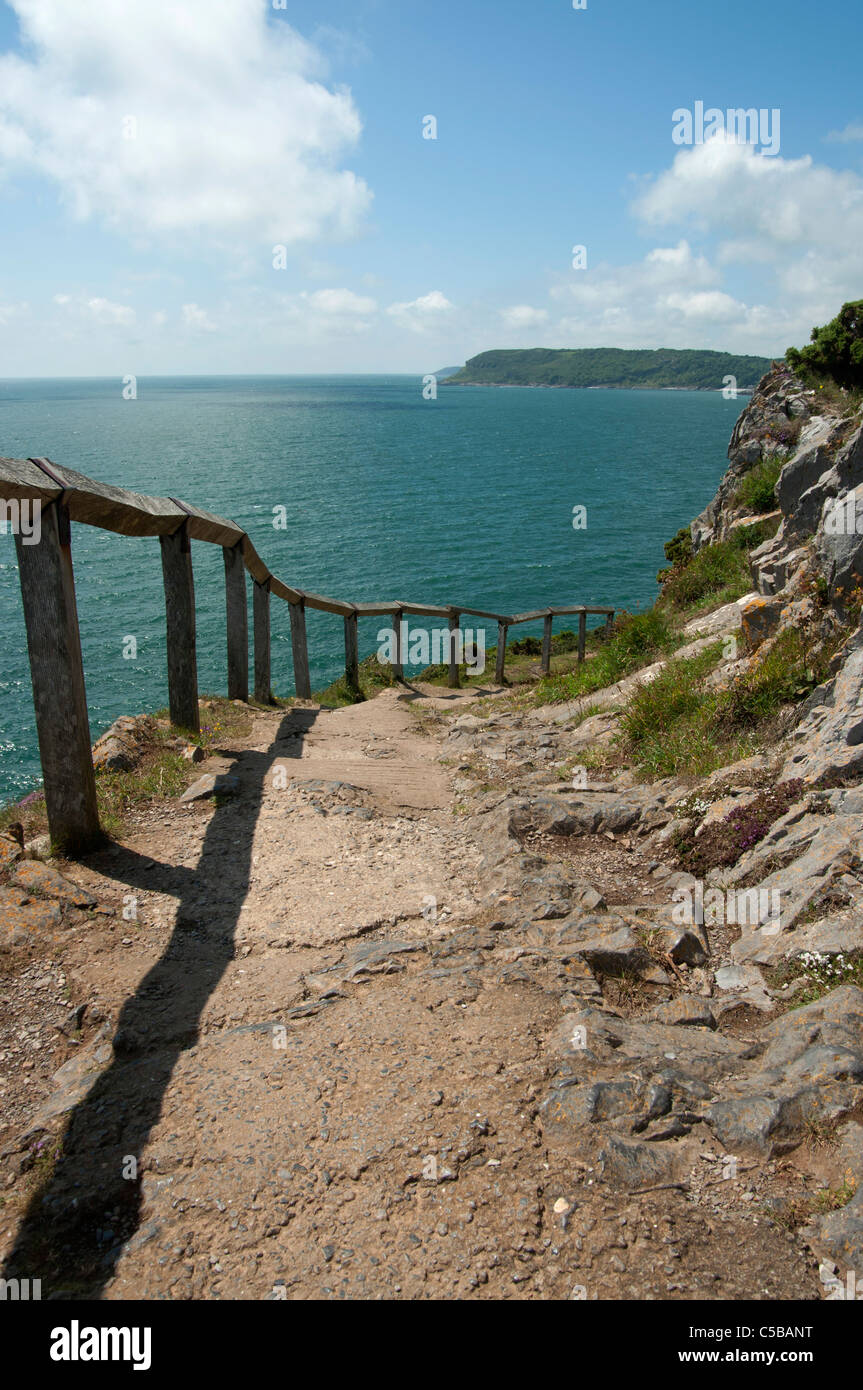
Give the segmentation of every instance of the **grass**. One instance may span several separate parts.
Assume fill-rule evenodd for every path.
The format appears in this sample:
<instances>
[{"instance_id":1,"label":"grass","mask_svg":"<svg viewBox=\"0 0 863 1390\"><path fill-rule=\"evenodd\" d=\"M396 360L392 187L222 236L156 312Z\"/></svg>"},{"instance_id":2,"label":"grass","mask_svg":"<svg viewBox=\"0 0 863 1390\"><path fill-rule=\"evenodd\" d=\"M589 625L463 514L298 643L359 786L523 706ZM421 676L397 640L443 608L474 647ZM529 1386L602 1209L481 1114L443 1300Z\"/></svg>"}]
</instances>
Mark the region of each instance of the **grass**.
<instances>
[{"instance_id":1,"label":"grass","mask_svg":"<svg viewBox=\"0 0 863 1390\"><path fill-rule=\"evenodd\" d=\"M650 986L637 972L625 968L618 974L602 974L602 989L604 998L616 1009L626 1016L639 1014L656 997Z\"/></svg>"},{"instance_id":2,"label":"grass","mask_svg":"<svg viewBox=\"0 0 863 1390\"><path fill-rule=\"evenodd\" d=\"M721 767L755 753L765 743L777 717L787 707L805 698L827 676L830 647L814 654L802 630L790 627L782 632L769 650L723 688L706 686L705 678L720 660L722 643L714 643L694 658L671 660L651 683L636 688L622 716L620 740L623 747L645 776L656 777L679 775L704 776Z\"/></svg>"},{"instance_id":3,"label":"grass","mask_svg":"<svg viewBox=\"0 0 863 1390\"><path fill-rule=\"evenodd\" d=\"M744 477L734 497L735 503L756 514L765 514L775 509L777 505L775 489L782 468L787 460L787 456L775 456L764 459L753 467Z\"/></svg>"},{"instance_id":4,"label":"grass","mask_svg":"<svg viewBox=\"0 0 863 1390\"><path fill-rule=\"evenodd\" d=\"M807 1147L811 1150L830 1150L837 1146L839 1137L836 1121L810 1116L804 1122Z\"/></svg>"},{"instance_id":5,"label":"grass","mask_svg":"<svg viewBox=\"0 0 863 1390\"><path fill-rule=\"evenodd\" d=\"M320 704L333 708L341 708L374 698L382 690L398 685L391 667L378 661L376 653L359 663L359 690L354 690L343 675L327 687L313 694L312 698Z\"/></svg>"},{"instance_id":6,"label":"grass","mask_svg":"<svg viewBox=\"0 0 863 1390\"><path fill-rule=\"evenodd\" d=\"M64 1136L60 1134L51 1137L47 1137L34 1141L31 1145L26 1156L27 1188L31 1201L47 1189L53 1179L57 1165L62 1161Z\"/></svg>"},{"instance_id":7,"label":"grass","mask_svg":"<svg viewBox=\"0 0 863 1390\"><path fill-rule=\"evenodd\" d=\"M540 704L572 700L614 684L644 665L673 649L675 639L667 617L654 607L644 613L621 615L614 624L610 636L600 641L594 636L595 646L590 658L567 673L552 674L540 681L535 692L535 703Z\"/></svg>"},{"instance_id":8,"label":"grass","mask_svg":"<svg viewBox=\"0 0 863 1390\"><path fill-rule=\"evenodd\" d=\"M670 609L676 615L701 611L706 607L719 606L733 601L750 591L752 586L748 554L772 534L771 524L762 522L736 528L728 539L703 547L696 555L663 574L663 588L658 604L663 609Z\"/></svg>"},{"instance_id":9,"label":"grass","mask_svg":"<svg viewBox=\"0 0 863 1390\"><path fill-rule=\"evenodd\" d=\"M527 636L507 643L504 684L515 687L536 682L538 665L542 651L542 641L539 637ZM566 673L575 663L567 659L578 649L578 634L568 628L552 635L551 650L551 670L556 674ZM461 688L482 687L494 679L497 653L497 644L485 648L485 667L482 673L470 675L466 664L458 667ZM448 665L438 663L425 668L412 678L427 684L447 686L449 671ZM603 627L587 631L586 649L593 649L604 634Z\"/></svg>"},{"instance_id":10,"label":"grass","mask_svg":"<svg viewBox=\"0 0 863 1390\"><path fill-rule=\"evenodd\" d=\"M190 764L178 753L157 748L146 751L136 768L128 772L104 772L97 775L96 785L100 824L107 835L116 839L121 835L133 810L147 803L179 796L189 783Z\"/></svg>"},{"instance_id":11,"label":"grass","mask_svg":"<svg viewBox=\"0 0 863 1390\"><path fill-rule=\"evenodd\" d=\"M813 413L820 414L838 409L844 413L856 412L863 403L863 388L855 387L846 389L831 380L824 380L809 378L807 383L817 392L816 396L810 407Z\"/></svg>"},{"instance_id":12,"label":"grass","mask_svg":"<svg viewBox=\"0 0 863 1390\"><path fill-rule=\"evenodd\" d=\"M847 1170L836 1187L825 1186L812 1193L796 1197L788 1203L786 1208L780 1212L768 1207L761 1208L762 1214L785 1230L793 1231L808 1224L814 1216L827 1214L841 1209L849 1203L856 1193L858 1184L851 1170ZM832 1127L830 1122L810 1118L805 1122L806 1142L810 1147L819 1147L823 1141L816 1140L813 1146L811 1134L827 1133Z\"/></svg>"},{"instance_id":13,"label":"grass","mask_svg":"<svg viewBox=\"0 0 863 1390\"><path fill-rule=\"evenodd\" d=\"M647 665L672 655L685 641L681 630L688 618L738 599L752 588L748 553L775 532L776 523L768 520L737 527L729 539L704 547L694 556L684 527L664 549L674 565L660 574L662 593L651 609L636 614L620 613L609 632L603 626L587 633L587 659L584 663L565 662L575 634L560 633L553 640L553 652L560 638L560 662L569 668L553 671L526 691L515 692L505 705L498 699L477 706L477 711L532 708L542 705L576 700L613 685ZM526 638L509 645L507 653L507 671L511 683L517 681L522 672L513 668L510 653L516 652L517 662L535 660L541 647L537 638ZM704 737L700 737L697 719L688 736L698 744L683 761L693 768L721 766L723 756L711 761ZM752 740L742 736L737 739L740 758L753 751ZM445 679L446 671L441 667L422 674ZM724 752L733 751L734 739L726 737ZM536 670L528 668L524 679L533 679ZM671 761L679 764L681 749ZM494 648L487 655L493 660Z\"/></svg>"},{"instance_id":14,"label":"grass","mask_svg":"<svg viewBox=\"0 0 863 1390\"><path fill-rule=\"evenodd\" d=\"M203 696L200 702L201 734L167 725L168 711L162 710L142 720L143 737L140 757L131 771L96 771L96 792L100 824L108 837L117 838L123 834L134 811L146 804L179 796L190 782L195 768L170 744L179 737L199 745L207 755L249 731L251 724L249 710L219 696ZM16 822L22 825L25 841L49 833L44 794L37 792L17 803L11 803L0 810L0 832Z\"/></svg>"},{"instance_id":15,"label":"grass","mask_svg":"<svg viewBox=\"0 0 863 1390\"><path fill-rule=\"evenodd\" d=\"M857 1184L850 1169L844 1176L842 1182L835 1188L821 1188L812 1199L811 1210L813 1214L824 1214L841 1209L849 1203L856 1193Z\"/></svg>"},{"instance_id":16,"label":"grass","mask_svg":"<svg viewBox=\"0 0 863 1390\"><path fill-rule=\"evenodd\" d=\"M829 676L829 660L834 647L826 647L815 655L804 632L793 626L782 631L768 652L733 681L723 693L718 704L718 721L722 726L742 728L761 723L777 713L782 706L799 702ZM842 640L837 633L836 646Z\"/></svg>"},{"instance_id":17,"label":"grass","mask_svg":"<svg viewBox=\"0 0 863 1390\"><path fill-rule=\"evenodd\" d=\"M751 734L741 733L738 737L717 742L715 717L719 693L704 686L704 679L720 660L722 643L713 643L694 658L671 660L650 683L639 686L632 694L620 722L619 745L644 776L655 778L676 775L704 776L727 763L749 755L754 750Z\"/></svg>"}]
</instances>

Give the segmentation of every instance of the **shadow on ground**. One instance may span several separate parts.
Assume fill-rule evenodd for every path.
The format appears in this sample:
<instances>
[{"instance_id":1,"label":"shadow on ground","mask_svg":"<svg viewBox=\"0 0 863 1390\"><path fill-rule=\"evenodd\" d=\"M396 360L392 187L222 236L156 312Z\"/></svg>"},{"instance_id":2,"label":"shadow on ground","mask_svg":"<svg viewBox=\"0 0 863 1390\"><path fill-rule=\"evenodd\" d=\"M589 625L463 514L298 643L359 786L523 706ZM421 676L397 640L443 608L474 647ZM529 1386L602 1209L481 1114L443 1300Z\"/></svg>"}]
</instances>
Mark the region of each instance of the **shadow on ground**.
<instances>
[{"instance_id":1,"label":"shadow on ground","mask_svg":"<svg viewBox=\"0 0 863 1390\"><path fill-rule=\"evenodd\" d=\"M134 1237L139 1225L141 1201L140 1173L129 1177L161 1112L165 1094L180 1054L197 1043L202 1013L234 955L234 941L241 908L249 890L252 846L267 773L276 759L300 758L304 738L317 718L317 710L298 709L287 713L266 753L245 753L229 771L241 776L240 796L217 806L209 823L198 863L194 869L156 863L124 848L111 856L109 874L132 887L163 892L179 898L175 926L165 951L121 1009L114 1037L114 1060L70 1113L56 1163L31 1199L1 1277L40 1278L48 1298L99 1298L112 1277L124 1243ZM224 875L226 839L230 840L231 876Z\"/></svg>"}]
</instances>

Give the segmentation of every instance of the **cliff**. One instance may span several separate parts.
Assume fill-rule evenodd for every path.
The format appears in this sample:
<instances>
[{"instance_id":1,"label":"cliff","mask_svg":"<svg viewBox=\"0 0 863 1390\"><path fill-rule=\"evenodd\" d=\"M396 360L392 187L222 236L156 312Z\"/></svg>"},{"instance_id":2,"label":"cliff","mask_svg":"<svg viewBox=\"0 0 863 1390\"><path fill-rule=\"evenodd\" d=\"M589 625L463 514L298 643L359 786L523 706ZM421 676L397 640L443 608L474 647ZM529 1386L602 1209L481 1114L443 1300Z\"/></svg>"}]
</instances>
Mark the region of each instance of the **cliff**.
<instances>
[{"instance_id":1,"label":"cliff","mask_svg":"<svg viewBox=\"0 0 863 1390\"><path fill-rule=\"evenodd\" d=\"M863 480L863 409L846 396L806 386L786 365L774 364L735 425L728 452L730 465L712 502L691 524L693 551L727 539L737 529L757 519L745 502L747 481L767 468L767 481L775 473L775 532L749 553L753 595L741 614L750 661L762 662L787 631L804 634L813 657L828 651L832 678L813 691L803 706L793 740L798 749L787 760L786 771L810 781L863 768L863 719L858 709L863 668L863 636L858 627L863 595L863 522L857 492Z\"/></svg>"}]
</instances>

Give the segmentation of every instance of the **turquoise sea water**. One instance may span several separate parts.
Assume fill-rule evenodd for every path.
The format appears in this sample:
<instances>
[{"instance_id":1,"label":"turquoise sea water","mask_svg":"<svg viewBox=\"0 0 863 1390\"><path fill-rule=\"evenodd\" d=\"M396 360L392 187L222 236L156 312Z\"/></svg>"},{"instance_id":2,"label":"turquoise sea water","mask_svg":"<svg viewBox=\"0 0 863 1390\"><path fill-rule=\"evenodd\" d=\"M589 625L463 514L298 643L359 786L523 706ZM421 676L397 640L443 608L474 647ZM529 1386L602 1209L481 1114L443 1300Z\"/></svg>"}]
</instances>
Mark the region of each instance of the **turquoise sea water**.
<instances>
[{"instance_id":1,"label":"turquoise sea water","mask_svg":"<svg viewBox=\"0 0 863 1390\"><path fill-rule=\"evenodd\" d=\"M437 401L424 401L418 377L138 378L138 399L125 401L120 380L0 381L0 456L45 456L103 481L151 494L169 494L231 519L247 530L272 571L289 584L352 601L397 600L437 604L459 603L504 613L579 602L637 608L653 601L665 541L704 507L725 470L727 441L744 401L725 401L720 393L538 390L440 386ZM159 541L125 538L74 525L73 552L92 737L119 715L165 706L167 698ZM0 535L0 800L37 786L39 766L13 537ZM194 542L200 690L225 692L224 583L220 548ZM309 612L309 648L313 689L329 683L344 664L342 619ZM294 693L287 605L273 599L273 684L277 695ZM360 656L376 650L380 619L360 623ZM573 530L573 507L587 506L587 530ZM273 508L287 508L287 529L273 529ZM137 660L123 659L125 637L137 638ZM518 629L518 636L541 630L537 624Z\"/></svg>"}]
</instances>

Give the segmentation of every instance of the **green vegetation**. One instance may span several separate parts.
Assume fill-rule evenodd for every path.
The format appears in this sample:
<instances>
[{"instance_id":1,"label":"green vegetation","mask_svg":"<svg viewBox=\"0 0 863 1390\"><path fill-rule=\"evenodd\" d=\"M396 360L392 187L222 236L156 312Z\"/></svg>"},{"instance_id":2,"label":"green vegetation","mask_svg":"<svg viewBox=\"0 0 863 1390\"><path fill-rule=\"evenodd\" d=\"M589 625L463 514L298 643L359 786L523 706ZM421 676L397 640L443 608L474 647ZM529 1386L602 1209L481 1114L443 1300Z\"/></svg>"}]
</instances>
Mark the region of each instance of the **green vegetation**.
<instances>
[{"instance_id":1,"label":"green vegetation","mask_svg":"<svg viewBox=\"0 0 863 1390\"><path fill-rule=\"evenodd\" d=\"M512 686L535 682L538 663L542 650L542 642L539 637L527 636L508 643L505 673L505 683ZM551 652L551 669L570 666L564 658L578 649L578 634L568 628L552 635ZM497 644L485 648L485 671L472 676L464 664L459 667L460 686L468 688L487 685L494 676L497 652ZM410 678L427 684L446 686L450 668L443 664L433 664ZM601 634L601 628L587 632L587 646L595 645Z\"/></svg>"},{"instance_id":2,"label":"green vegetation","mask_svg":"<svg viewBox=\"0 0 863 1390\"><path fill-rule=\"evenodd\" d=\"M372 699L383 689L397 685L391 666L380 663L375 652L359 664L359 690L352 690L344 674L323 690L313 693L312 698L322 705L334 708L338 708Z\"/></svg>"},{"instance_id":3,"label":"green vegetation","mask_svg":"<svg viewBox=\"0 0 863 1390\"><path fill-rule=\"evenodd\" d=\"M707 685L705 678L719 662L723 643L715 643L693 658L671 660L652 682L637 688L621 718L620 747L646 777L685 775L700 777L756 751L770 723L784 706L802 700L827 674L830 649L824 649L815 660L804 635L797 627L784 630L766 653L723 687Z\"/></svg>"},{"instance_id":4,"label":"green vegetation","mask_svg":"<svg viewBox=\"0 0 863 1390\"><path fill-rule=\"evenodd\" d=\"M863 386L863 300L845 303L837 316L827 324L812 329L810 344L800 350L792 347L787 350L786 359L790 367L807 381L817 383L832 382L844 390L860 390Z\"/></svg>"},{"instance_id":5,"label":"green vegetation","mask_svg":"<svg viewBox=\"0 0 863 1390\"><path fill-rule=\"evenodd\" d=\"M540 656L542 651L542 643L539 637L528 636L511 642L506 650L516 656L524 655L535 656ZM567 629L552 635L552 652L564 653L577 650L578 642L577 634L573 631Z\"/></svg>"},{"instance_id":6,"label":"green vegetation","mask_svg":"<svg viewBox=\"0 0 863 1390\"><path fill-rule=\"evenodd\" d=\"M848 984L863 988L863 955L851 952L845 954L827 955L817 952L804 952L791 960L786 960L769 972L768 978L771 989L780 989L796 980L803 981L802 987L795 991L789 1007L796 1008L815 1002L841 985Z\"/></svg>"},{"instance_id":7,"label":"green vegetation","mask_svg":"<svg viewBox=\"0 0 863 1390\"><path fill-rule=\"evenodd\" d=\"M621 718L619 745L625 756L633 761L643 775L654 778L675 775L703 776L728 762L747 756L754 751L754 738L750 731L738 733L736 737L718 740L715 716L718 693L704 684L705 678L718 663L721 655L721 643L715 643L691 659L670 660L652 682L636 688Z\"/></svg>"},{"instance_id":8,"label":"green vegetation","mask_svg":"<svg viewBox=\"0 0 863 1390\"><path fill-rule=\"evenodd\" d=\"M661 608L667 607L678 613L688 610L696 612L707 606L719 606L737 599L752 589L747 553L766 540L775 528L769 523L755 523L749 526L738 527L727 540L705 546L694 556L680 540L681 532L666 547L666 555L671 559L674 552L682 556L670 569L660 571L657 578L663 587L658 603Z\"/></svg>"},{"instance_id":9,"label":"green vegetation","mask_svg":"<svg viewBox=\"0 0 863 1390\"><path fill-rule=\"evenodd\" d=\"M693 551L690 526L680 528L671 541L664 543L664 551L666 558L674 568L688 564L693 555Z\"/></svg>"},{"instance_id":10,"label":"green vegetation","mask_svg":"<svg viewBox=\"0 0 863 1390\"><path fill-rule=\"evenodd\" d=\"M724 693L718 707L719 722L730 728L757 725L775 715L782 706L802 700L829 675L829 651L825 649L814 658L805 635L798 627L783 629L768 651L730 684Z\"/></svg>"},{"instance_id":11,"label":"green vegetation","mask_svg":"<svg viewBox=\"0 0 863 1390\"><path fill-rule=\"evenodd\" d=\"M179 736L200 745L206 754L213 752L228 739L244 735L250 728L249 711L220 696L204 696L200 700L201 736L167 724L168 710L159 711L142 722L141 753L135 767L128 771L96 770L96 792L100 824L108 837L120 837L126 828L131 813L146 804L179 796L196 773L194 768L172 744ZM26 841L49 832L44 796L36 793L20 802L8 804L0 810L0 831L19 823Z\"/></svg>"},{"instance_id":12,"label":"green vegetation","mask_svg":"<svg viewBox=\"0 0 863 1390\"><path fill-rule=\"evenodd\" d=\"M783 457L772 457L763 460L752 468L744 477L735 495L735 503L759 515L773 511L777 506L775 487L784 464L787 460Z\"/></svg>"},{"instance_id":13,"label":"green vegetation","mask_svg":"<svg viewBox=\"0 0 863 1390\"><path fill-rule=\"evenodd\" d=\"M746 805L734 807L728 815L707 825L696 838L693 830L686 833L682 825L672 841L680 863L684 869L698 877L704 877L710 869L735 865L744 853L764 838L774 823L786 813L792 804L801 799L803 784L800 779L791 779L758 791Z\"/></svg>"},{"instance_id":14,"label":"green vegetation","mask_svg":"<svg viewBox=\"0 0 863 1390\"><path fill-rule=\"evenodd\" d=\"M541 681L536 689L536 704L574 699L617 682L643 665L673 648L674 642L667 618L657 608L635 615L623 614L616 620L609 636L601 629L591 634L593 651L589 659L571 671L558 675L552 674Z\"/></svg>"},{"instance_id":15,"label":"green vegetation","mask_svg":"<svg viewBox=\"0 0 863 1390\"><path fill-rule=\"evenodd\" d=\"M446 384L484 384L588 388L603 387L654 389L671 388L721 390L725 375L734 375L741 389L753 388L771 367L770 359L756 356L743 356L714 351L661 349L635 350L605 348L587 349L539 349L526 350L495 350L482 353L469 360L463 369L447 380Z\"/></svg>"}]
</instances>

